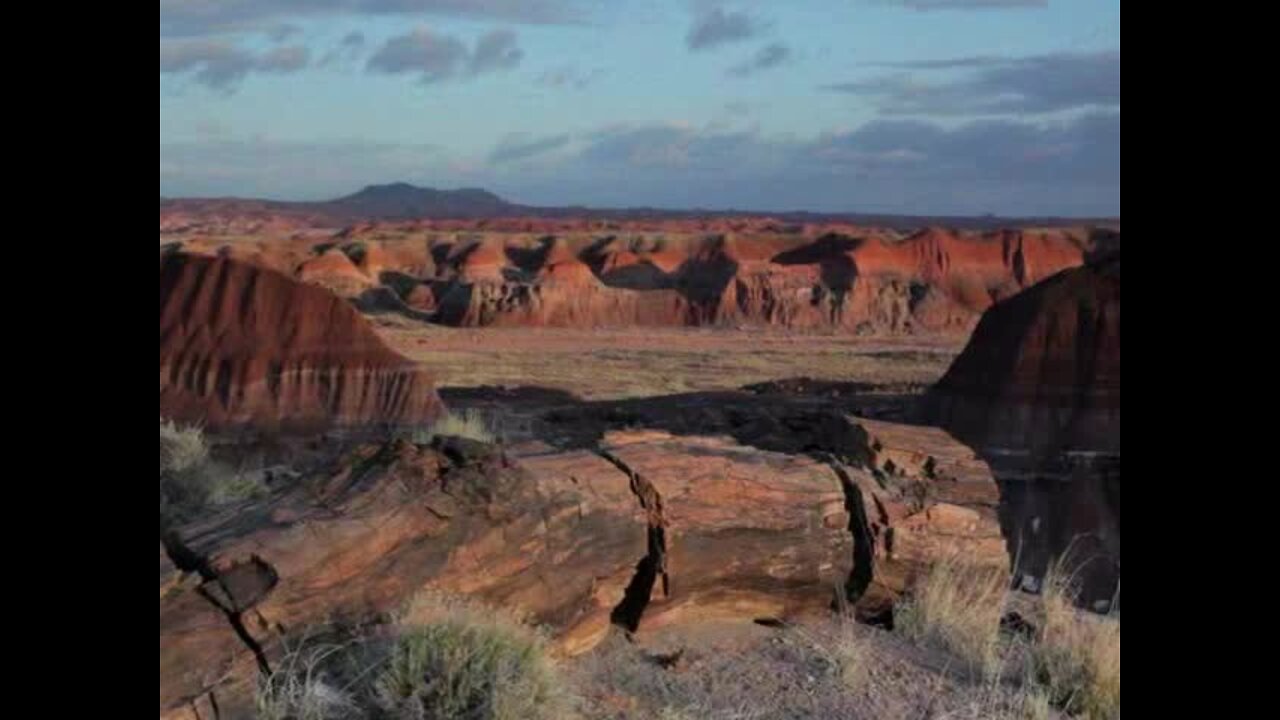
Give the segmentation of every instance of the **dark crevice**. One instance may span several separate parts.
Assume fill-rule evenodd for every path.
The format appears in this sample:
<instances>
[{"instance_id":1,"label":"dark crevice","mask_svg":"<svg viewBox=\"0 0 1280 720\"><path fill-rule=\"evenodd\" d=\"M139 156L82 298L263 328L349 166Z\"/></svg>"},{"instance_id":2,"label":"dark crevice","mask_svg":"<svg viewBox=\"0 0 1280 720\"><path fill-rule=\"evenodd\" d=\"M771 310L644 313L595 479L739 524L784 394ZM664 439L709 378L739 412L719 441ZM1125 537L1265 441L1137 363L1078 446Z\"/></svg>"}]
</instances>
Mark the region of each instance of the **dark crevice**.
<instances>
[{"instance_id":1,"label":"dark crevice","mask_svg":"<svg viewBox=\"0 0 1280 720\"><path fill-rule=\"evenodd\" d=\"M239 639L254 656L260 672L265 676L270 676L272 672L264 651L260 644L252 636L245 627L240 613L219 607L226 617L231 627ZM217 608L218 603L204 585L196 591Z\"/></svg>"},{"instance_id":2,"label":"dark crevice","mask_svg":"<svg viewBox=\"0 0 1280 720\"><path fill-rule=\"evenodd\" d=\"M203 580L196 592L225 616L230 626L242 643L254 656L260 673L269 676L272 672L263 647L248 631L243 622L242 614L272 591L278 580L278 575L271 565L254 554L247 562L234 564L224 572L216 571L207 557L198 553L185 544L176 531L169 527L161 517L160 540L170 560L179 571L197 574Z\"/></svg>"},{"instance_id":3,"label":"dark crevice","mask_svg":"<svg viewBox=\"0 0 1280 720\"><path fill-rule=\"evenodd\" d=\"M654 486L619 458L605 450L597 448L593 451L627 475L631 490L638 500L646 515L647 527L647 554L636 564L636 572L625 590L623 599L611 612L611 622L623 627L629 632L634 632L638 629L641 618L650 601L653 588L660 576L662 583L663 597L670 597L670 582L666 564L667 553L666 526L661 497Z\"/></svg>"},{"instance_id":4,"label":"dark crevice","mask_svg":"<svg viewBox=\"0 0 1280 720\"><path fill-rule=\"evenodd\" d=\"M205 581L216 579L216 574L209 564L207 559L188 548L175 531L167 526L162 518L160 532L160 541L165 550L167 556L177 569L185 573L195 573Z\"/></svg>"},{"instance_id":5,"label":"dark crevice","mask_svg":"<svg viewBox=\"0 0 1280 720\"><path fill-rule=\"evenodd\" d=\"M848 529L852 539L852 569L845 585L846 598L850 605L857 603L863 596L871 584L874 577L874 561L875 541L867 515L865 502L861 490L840 463L830 458L825 460L839 478L845 497L845 507L849 517Z\"/></svg>"},{"instance_id":6,"label":"dark crevice","mask_svg":"<svg viewBox=\"0 0 1280 720\"><path fill-rule=\"evenodd\" d=\"M658 571L656 562L652 554L648 554L636 564L636 572L624 592L624 597L612 611L610 615L611 622L624 628L629 632L634 632L638 629L640 620L649 602Z\"/></svg>"},{"instance_id":7,"label":"dark crevice","mask_svg":"<svg viewBox=\"0 0 1280 720\"><path fill-rule=\"evenodd\" d=\"M211 713L208 720L220 720L221 716L220 709L217 702L215 693L212 690L206 693L208 700ZM190 706L191 712L196 720L207 720L201 715L198 700L191 701Z\"/></svg>"}]
</instances>

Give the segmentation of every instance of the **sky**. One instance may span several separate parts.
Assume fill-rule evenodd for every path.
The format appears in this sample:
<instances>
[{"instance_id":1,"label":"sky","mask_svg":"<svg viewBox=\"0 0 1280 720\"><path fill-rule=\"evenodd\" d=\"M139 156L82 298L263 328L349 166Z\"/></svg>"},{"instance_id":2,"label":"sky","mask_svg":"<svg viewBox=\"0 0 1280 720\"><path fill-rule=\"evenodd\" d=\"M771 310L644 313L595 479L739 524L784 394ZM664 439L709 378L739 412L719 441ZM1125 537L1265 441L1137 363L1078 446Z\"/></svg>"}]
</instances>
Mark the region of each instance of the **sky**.
<instances>
[{"instance_id":1,"label":"sky","mask_svg":"<svg viewBox=\"0 0 1280 720\"><path fill-rule=\"evenodd\" d=\"M370 184L405 182L436 188L480 187L525 204L918 214L1116 216L1120 214L1120 0L739 0L160 0L160 196L226 196L302 200L337 198Z\"/></svg>"}]
</instances>

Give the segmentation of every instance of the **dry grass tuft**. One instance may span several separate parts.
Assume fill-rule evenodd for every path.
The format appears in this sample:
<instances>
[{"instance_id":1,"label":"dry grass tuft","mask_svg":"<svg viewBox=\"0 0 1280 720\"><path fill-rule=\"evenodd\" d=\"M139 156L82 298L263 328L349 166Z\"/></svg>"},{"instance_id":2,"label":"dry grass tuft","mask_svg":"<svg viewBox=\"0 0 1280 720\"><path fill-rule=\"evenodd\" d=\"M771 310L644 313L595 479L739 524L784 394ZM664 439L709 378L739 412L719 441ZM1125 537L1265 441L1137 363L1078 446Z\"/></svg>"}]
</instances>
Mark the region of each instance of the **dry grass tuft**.
<instances>
[{"instance_id":1,"label":"dry grass tuft","mask_svg":"<svg viewBox=\"0 0 1280 720\"><path fill-rule=\"evenodd\" d=\"M1043 625L1031 650L1031 659L1037 681L1045 687L1054 703L1069 712L1100 720L1118 718L1120 713L1120 623L1118 617L1095 617L1079 611L1076 606L1077 589L1071 576L1059 562L1047 572L1042 591Z\"/></svg>"},{"instance_id":2,"label":"dry grass tuft","mask_svg":"<svg viewBox=\"0 0 1280 720\"><path fill-rule=\"evenodd\" d=\"M465 438L492 445L498 439L499 433L487 417L477 409L469 408L457 413L450 412L428 427L414 433L413 441L418 444L425 444L430 442L432 438L439 436L449 436Z\"/></svg>"},{"instance_id":3,"label":"dry grass tuft","mask_svg":"<svg viewBox=\"0 0 1280 720\"><path fill-rule=\"evenodd\" d=\"M272 675L260 678L255 697L255 708L258 720L353 720L362 716L349 682L344 681L336 667L349 649L346 644L323 642L305 642L288 652Z\"/></svg>"},{"instance_id":4,"label":"dry grass tuft","mask_svg":"<svg viewBox=\"0 0 1280 720\"><path fill-rule=\"evenodd\" d=\"M997 673L1000 660L1000 621L1004 611L1008 580L1008 573L999 568L969 565L956 558L948 558L935 563L924 576L919 579L912 593L895 612L895 624L907 637L950 653L984 676Z\"/></svg>"},{"instance_id":5,"label":"dry grass tuft","mask_svg":"<svg viewBox=\"0 0 1280 720\"><path fill-rule=\"evenodd\" d=\"M860 631L854 618L854 614L842 589L836 587L835 596L837 600L837 615L832 635L827 643L817 645L826 649L829 660L837 671L841 685L850 692L856 692L864 688L869 678L871 666L875 663L874 648L865 634Z\"/></svg>"}]
</instances>

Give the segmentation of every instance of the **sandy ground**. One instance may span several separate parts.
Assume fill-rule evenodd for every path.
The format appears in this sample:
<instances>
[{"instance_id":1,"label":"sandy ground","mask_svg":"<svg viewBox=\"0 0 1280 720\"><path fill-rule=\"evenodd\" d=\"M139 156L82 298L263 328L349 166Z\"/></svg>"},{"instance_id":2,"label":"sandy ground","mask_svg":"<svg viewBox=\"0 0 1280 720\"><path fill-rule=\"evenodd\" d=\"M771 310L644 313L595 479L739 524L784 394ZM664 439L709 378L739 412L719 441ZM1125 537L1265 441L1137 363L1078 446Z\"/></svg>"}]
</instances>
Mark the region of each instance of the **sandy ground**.
<instances>
[{"instance_id":1,"label":"sandy ground","mask_svg":"<svg viewBox=\"0 0 1280 720\"><path fill-rule=\"evenodd\" d=\"M888 384L931 384L939 378L963 346L964 338L864 338L841 334L801 334L783 331L667 328L606 330L547 328L500 328L460 329L429 325L391 316L374 317L375 326L394 349L430 368L441 387L464 387L488 385L535 386L569 391L584 399L615 399L707 390L735 389L751 383L795 377Z\"/></svg>"},{"instance_id":2,"label":"sandy ground","mask_svg":"<svg viewBox=\"0 0 1280 720\"><path fill-rule=\"evenodd\" d=\"M574 686L584 701L582 717L597 720L880 720L888 718L927 718L931 720L1049 720L1063 717L1057 711L1036 712L1025 705L1029 697L1021 691L1015 664L1011 658L1000 679L987 679L964 669L945 653L912 644L893 633L866 626L843 625L831 619L812 619L771 629L748 622L711 622L692 627L672 627L626 639L616 630L598 647L568 664Z\"/></svg>"}]
</instances>

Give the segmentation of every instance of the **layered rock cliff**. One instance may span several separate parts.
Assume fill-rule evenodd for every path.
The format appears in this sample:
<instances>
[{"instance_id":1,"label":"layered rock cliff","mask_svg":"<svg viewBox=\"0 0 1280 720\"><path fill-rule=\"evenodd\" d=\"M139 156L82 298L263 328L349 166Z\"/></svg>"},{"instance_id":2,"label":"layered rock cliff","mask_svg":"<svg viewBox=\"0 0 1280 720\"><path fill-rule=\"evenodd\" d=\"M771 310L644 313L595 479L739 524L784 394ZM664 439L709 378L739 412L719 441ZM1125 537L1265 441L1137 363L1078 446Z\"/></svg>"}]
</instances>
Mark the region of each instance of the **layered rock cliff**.
<instances>
[{"instance_id":1,"label":"layered rock cliff","mask_svg":"<svg viewBox=\"0 0 1280 720\"><path fill-rule=\"evenodd\" d=\"M1051 562L1063 559L1079 583L1085 602L1102 606L1113 603L1119 592L1121 515L1120 494L1120 259L1118 249L1090 260L1089 265L1064 271L987 310L965 348L930 394L928 404L931 418L976 449L991 464L1002 487L1002 524L1032 588Z\"/></svg>"},{"instance_id":2,"label":"layered rock cliff","mask_svg":"<svg viewBox=\"0 0 1280 720\"><path fill-rule=\"evenodd\" d=\"M177 252L162 254L160 262L160 415L217 430L237 428L288 432L344 427L415 425L431 421L442 409L429 373L387 347L358 312L347 301L320 288L297 281L281 273L223 257L211 258Z\"/></svg>"}]
</instances>

